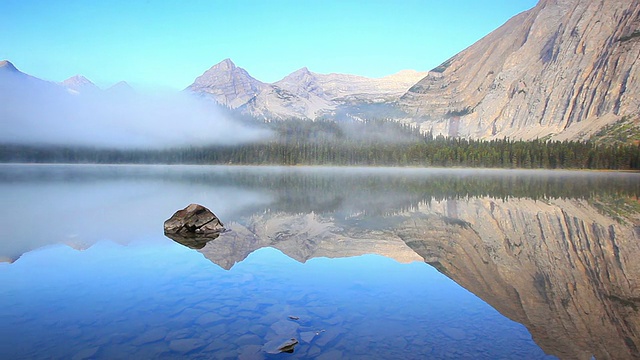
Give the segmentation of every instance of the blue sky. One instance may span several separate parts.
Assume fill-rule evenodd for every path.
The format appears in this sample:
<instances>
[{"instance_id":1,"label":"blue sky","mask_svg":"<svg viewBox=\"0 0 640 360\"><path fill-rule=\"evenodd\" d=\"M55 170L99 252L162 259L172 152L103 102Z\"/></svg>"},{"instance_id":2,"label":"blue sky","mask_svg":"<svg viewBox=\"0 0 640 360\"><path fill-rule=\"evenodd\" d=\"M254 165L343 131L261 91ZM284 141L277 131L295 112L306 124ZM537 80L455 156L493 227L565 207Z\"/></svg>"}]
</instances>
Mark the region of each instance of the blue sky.
<instances>
[{"instance_id":1,"label":"blue sky","mask_svg":"<svg viewBox=\"0 0 640 360\"><path fill-rule=\"evenodd\" d=\"M516 14L534 6L538 0L532 0L356 1L267 0L259 1L104 0L100 1L0 0L0 59L10 60L22 71L47 80L60 81L79 73L104 88L124 79L135 86L183 89L212 65L228 57L260 81L273 82L304 66L317 73L347 73L379 78L404 69L429 70L486 35Z\"/></svg>"}]
</instances>

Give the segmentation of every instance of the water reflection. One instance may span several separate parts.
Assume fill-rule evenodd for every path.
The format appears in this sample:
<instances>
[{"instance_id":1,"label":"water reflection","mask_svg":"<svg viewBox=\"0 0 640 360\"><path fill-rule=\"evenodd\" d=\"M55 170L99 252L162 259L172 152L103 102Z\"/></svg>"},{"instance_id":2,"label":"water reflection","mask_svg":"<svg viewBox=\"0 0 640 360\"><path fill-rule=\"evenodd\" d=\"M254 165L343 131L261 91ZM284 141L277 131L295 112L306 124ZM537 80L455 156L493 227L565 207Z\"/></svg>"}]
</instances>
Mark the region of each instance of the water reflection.
<instances>
[{"instance_id":1,"label":"water reflection","mask_svg":"<svg viewBox=\"0 0 640 360\"><path fill-rule=\"evenodd\" d=\"M172 212L194 201L210 207L232 231L206 243L188 244L177 258L201 254L216 265L197 265L205 270L197 275L203 289L213 285L206 276L216 275L230 302L236 291L259 294L270 303L250 302L225 306L222 314L247 324L234 326L236 340L258 346L255 336L275 340L273 324L284 332L291 326L288 315L302 315L295 332L296 337L312 337L293 356L325 355L338 348L342 357L358 357L347 348L357 345L359 355L374 351L389 358L418 356L471 358L520 357L543 357L531 349L519 353L496 339L506 336L479 324L491 317L490 326L507 333L515 331L494 318L460 292L456 296L457 311L466 319L426 316L420 300L428 289L419 285L425 275L415 261L426 262L491 305L503 315L526 326L536 342L545 352L563 358L635 358L640 356L639 300L640 248L640 180L639 174L509 171L418 170L192 167L43 167L3 166L0 170L0 194L12 210L3 212L3 228L8 229L0 244L0 256L13 261L30 250L50 244L62 243L85 249L104 239L125 244L141 238L162 245L162 223ZM403 264L405 271L378 257L364 257L374 267L386 268L402 274L376 288L374 280L354 279L356 285L308 273L304 279L314 279L313 286L327 289L338 286L340 291L312 292L288 272L301 276L312 267L289 267L255 282L257 275L277 271L281 253L299 262L316 266L330 258L344 258L342 263L325 263L328 274L360 272L363 254L379 254ZM201 311L220 313L195 300L187 309L170 302L155 301L155 311ZM200 312L189 320L224 330L231 325ZM400 356L372 345L376 340L393 349L388 340L398 338L392 330L415 332L396 341ZM475 343L455 353L441 352L443 343L470 341ZM210 346L211 338L195 336L196 340L180 345L200 351ZM170 331L144 329L140 332L152 339ZM339 328L319 343L315 331ZM485 348L487 340L505 347L504 354ZM443 305L431 294L428 306L440 310ZM170 340L195 338L192 330L187 334L175 334ZM440 335L425 330L423 321L437 327ZM516 348L526 349L526 335L519 338ZM372 329L386 329L378 339ZM186 289L174 289L167 283L166 290L193 292ZM374 322L361 321L378 313ZM463 327L465 321L475 324L476 328ZM256 310L268 318L255 318ZM286 297L289 307L277 300ZM234 289L231 283L248 285ZM355 305L345 299L359 298ZM400 306L380 308L386 303ZM454 290L441 287L443 294ZM350 338L349 333L367 338ZM439 301L451 301L444 295ZM137 305L131 311L143 311ZM246 332L253 324L255 332Z\"/></svg>"},{"instance_id":2,"label":"water reflection","mask_svg":"<svg viewBox=\"0 0 640 360\"><path fill-rule=\"evenodd\" d=\"M640 254L640 230L637 219L610 218L589 200L559 199L544 201L525 199L498 200L490 198L435 201L377 222L378 228L372 230L366 225L373 219L356 216L338 221L332 217L313 214L295 215L279 212L254 215L247 219L245 224L232 224L232 231L209 243L200 250L208 259L226 269L241 261L258 248L273 247L301 262L317 257L353 256L366 253L378 253L405 263L419 259L428 263L490 304L504 315L527 326L536 342L548 353L565 359L602 358L622 359L638 357L640 319L637 315L640 299L638 291L640 268L637 258Z\"/></svg>"}]
</instances>

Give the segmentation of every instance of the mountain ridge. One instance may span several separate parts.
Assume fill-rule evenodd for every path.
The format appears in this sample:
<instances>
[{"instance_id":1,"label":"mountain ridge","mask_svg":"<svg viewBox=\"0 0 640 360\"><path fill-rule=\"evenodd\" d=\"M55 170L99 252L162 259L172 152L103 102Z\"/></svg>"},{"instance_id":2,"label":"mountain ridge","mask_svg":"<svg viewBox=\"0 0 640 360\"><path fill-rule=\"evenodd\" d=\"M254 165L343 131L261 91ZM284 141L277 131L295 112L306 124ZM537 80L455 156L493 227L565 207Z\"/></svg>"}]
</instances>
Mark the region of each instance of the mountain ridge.
<instances>
[{"instance_id":1,"label":"mountain ridge","mask_svg":"<svg viewBox=\"0 0 640 360\"><path fill-rule=\"evenodd\" d=\"M283 119L293 117L313 119L324 116L330 116L340 107L351 102L377 103L395 100L427 73L414 70L403 70L397 73L380 78L368 78L363 76L333 73L321 74L310 71L307 67L301 68L272 83L264 83L254 78L244 69L235 65L232 60L227 58L214 65L200 76L184 90L204 97L208 97L220 104L239 111L264 118L279 118Z\"/></svg>"},{"instance_id":2,"label":"mountain ridge","mask_svg":"<svg viewBox=\"0 0 640 360\"><path fill-rule=\"evenodd\" d=\"M267 120L295 118L310 119L326 118L339 120L344 119L388 118L416 126L425 133L474 139L563 140L595 140L603 129L612 128L614 124L632 128L631 134L640 134L640 1L625 2L613 0L540 0L535 7L513 17L500 27L428 72L406 70L380 78L334 73L320 74L303 67L272 83L265 83L255 78L228 58L214 65L199 76L184 91L212 101L235 111ZM11 62L5 60L0 63L0 73L8 77L23 76L33 83L54 84L20 72ZM80 90L67 79L62 83L71 93Z\"/></svg>"},{"instance_id":3,"label":"mountain ridge","mask_svg":"<svg viewBox=\"0 0 640 360\"><path fill-rule=\"evenodd\" d=\"M99 91L101 89L91 81L83 76L78 74L71 77L59 83L66 88L72 93L95 92Z\"/></svg>"},{"instance_id":4,"label":"mountain ridge","mask_svg":"<svg viewBox=\"0 0 640 360\"><path fill-rule=\"evenodd\" d=\"M640 3L609 0L590 1L574 0L542 0L532 9L519 14L491 33L430 71L428 75L412 87L400 100L400 107L411 115L423 130L444 135L486 139L508 137L528 140L549 137L560 140L569 139L587 139L597 130L626 116L638 114L640 85L636 74L640 73L640 42L634 34L640 32Z\"/></svg>"}]
</instances>

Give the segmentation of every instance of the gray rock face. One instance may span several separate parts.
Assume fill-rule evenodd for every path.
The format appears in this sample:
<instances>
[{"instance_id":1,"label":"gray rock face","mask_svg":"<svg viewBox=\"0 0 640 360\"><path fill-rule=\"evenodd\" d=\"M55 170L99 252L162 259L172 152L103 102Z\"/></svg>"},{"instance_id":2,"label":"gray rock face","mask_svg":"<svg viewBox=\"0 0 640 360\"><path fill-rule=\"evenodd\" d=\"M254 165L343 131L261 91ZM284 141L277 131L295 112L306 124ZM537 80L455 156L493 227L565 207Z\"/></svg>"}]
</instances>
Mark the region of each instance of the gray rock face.
<instances>
[{"instance_id":1,"label":"gray rock face","mask_svg":"<svg viewBox=\"0 0 640 360\"><path fill-rule=\"evenodd\" d=\"M530 139L549 135L559 140L586 138L603 126L626 116L638 116L640 104L640 2L613 0L541 0L536 7L514 17L501 27L431 71L402 97L400 106L420 123L422 129L431 130L436 134L477 138L500 138L504 137Z\"/></svg>"},{"instance_id":2,"label":"gray rock face","mask_svg":"<svg viewBox=\"0 0 640 360\"><path fill-rule=\"evenodd\" d=\"M299 342L296 338L286 339L287 340L279 339L273 340L264 345L263 349L266 353L270 354L289 353L293 353L295 347Z\"/></svg>"},{"instance_id":3,"label":"gray rock face","mask_svg":"<svg viewBox=\"0 0 640 360\"><path fill-rule=\"evenodd\" d=\"M194 83L187 87L188 91L195 93L212 97L219 104L235 109L245 104L266 88L269 86L251 77L244 69L237 67L230 59L226 59L212 67L196 79Z\"/></svg>"},{"instance_id":4,"label":"gray rock face","mask_svg":"<svg viewBox=\"0 0 640 360\"><path fill-rule=\"evenodd\" d=\"M203 206L198 204L191 204L184 209L178 211L170 218L164 222L164 228L165 234L176 234L186 236L200 236L217 235L224 230L224 226L220 221L210 210Z\"/></svg>"},{"instance_id":5,"label":"gray rock face","mask_svg":"<svg viewBox=\"0 0 640 360\"><path fill-rule=\"evenodd\" d=\"M640 320L636 314L640 305L640 265L636 259L640 254L640 218L636 215L619 222L596 210L606 204L595 206L586 201L557 199L543 202L526 199L512 199L507 201L485 198L463 201L450 200L431 205L428 210L408 217L404 224L398 227L397 234L428 263L488 303L504 315L526 326L539 346L547 353L563 359L587 359L593 357L600 359L631 359L640 356Z\"/></svg>"},{"instance_id":6,"label":"gray rock face","mask_svg":"<svg viewBox=\"0 0 640 360\"><path fill-rule=\"evenodd\" d=\"M316 74L304 67L292 73L281 80L272 84L263 83L253 78L244 69L237 67L231 60L227 59L215 65L198 78L186 90L204 97L210 97L218 103L256 116L268 118L287 118L294 117L314 119L326 115L331 115L339 106L354 102L365 103L391 102L396 100L427 73L407 70L386 77L374 79L359 76L340 74Z\"/></svg>"}]
</instances>

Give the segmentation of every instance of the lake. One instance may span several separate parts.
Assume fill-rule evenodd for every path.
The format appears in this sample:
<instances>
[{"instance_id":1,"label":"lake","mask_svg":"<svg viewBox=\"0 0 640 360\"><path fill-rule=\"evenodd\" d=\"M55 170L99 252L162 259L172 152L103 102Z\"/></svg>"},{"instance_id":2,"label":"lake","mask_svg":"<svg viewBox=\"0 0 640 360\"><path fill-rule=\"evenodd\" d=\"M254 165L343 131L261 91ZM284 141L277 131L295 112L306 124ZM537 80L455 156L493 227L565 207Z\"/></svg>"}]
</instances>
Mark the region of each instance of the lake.
<instances>
[{"instance_id":1,"label":"lake","mask_svg":"<svg viewBox=\"0 0 640 360\"><path fill-rule=\"evenodd\" d=\"M592 359L630 359L640 357L640 174L603 172L431 169L192 166L13 165L0 165L0 228L0 358L7 359L303 359ZM215 239L197 244L176 242L163 234L163 221L192 202L211 208L229 230ZM293 339L291 351L278 353L278 348Z\"/></svg>"}]
</instances>

